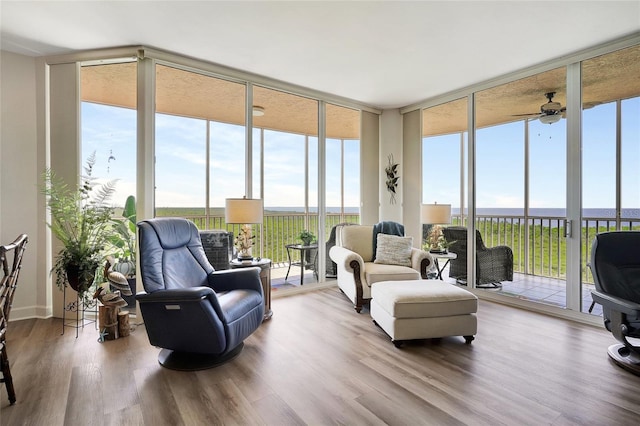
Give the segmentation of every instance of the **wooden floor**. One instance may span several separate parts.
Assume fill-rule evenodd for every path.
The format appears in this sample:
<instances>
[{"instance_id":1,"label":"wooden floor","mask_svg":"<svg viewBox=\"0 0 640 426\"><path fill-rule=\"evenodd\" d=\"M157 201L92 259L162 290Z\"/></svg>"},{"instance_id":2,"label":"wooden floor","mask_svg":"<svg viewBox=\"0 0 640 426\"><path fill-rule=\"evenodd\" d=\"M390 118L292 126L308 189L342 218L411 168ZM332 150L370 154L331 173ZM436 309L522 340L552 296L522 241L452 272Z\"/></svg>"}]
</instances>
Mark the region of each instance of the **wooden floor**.
<instances>
[{"instance_id":1,"label":"wooden floor","mask_svg":"<svg viewBox=\"0 0 640 426\"><path fill-rule=\"evenodd\" d=\"M483 301L479 301L479 332L471 346L458 336L437 341L417 341L397 350L381 330L372 324L368 311L356 315L348 300L335 288L273 299L274 316L245 341L244 351L232 362L218 368L197 372L175 372L160 367L157 362L158 349L149 346L143 325L138 327L129 337L98 344L97 333L92 327L82 330L78 339L72 329L60 336L61 320L24 320L10 323L8 345L18 402L10 407L4 385L0 391L0 423L4 425L211 425L366 424L417 425L637 425L640 421L640 379L613 365L607 358L606 347L615 341L606 330Z\"/></svg>"}]
</instances>

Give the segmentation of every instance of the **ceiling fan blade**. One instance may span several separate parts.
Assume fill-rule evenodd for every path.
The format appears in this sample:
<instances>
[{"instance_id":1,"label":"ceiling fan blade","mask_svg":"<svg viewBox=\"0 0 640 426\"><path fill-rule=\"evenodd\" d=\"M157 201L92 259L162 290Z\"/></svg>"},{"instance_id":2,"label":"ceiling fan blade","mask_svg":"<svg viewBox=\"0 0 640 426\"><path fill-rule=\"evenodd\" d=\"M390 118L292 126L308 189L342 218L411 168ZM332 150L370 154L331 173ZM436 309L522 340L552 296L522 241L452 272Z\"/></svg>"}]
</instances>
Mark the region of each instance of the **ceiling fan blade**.
<instances>
[{"instance_id":1,"label":"ceiling fan blade","mask_svg":"<svg viewBox=\"0 0 640 426\"><path fill-rule=\"evenodd\" d=\"M512 114L511 116L516 117L520 117L535 116L539 116L543 114L537 113L529 113L527 114Z\"/></svg>"}]
</instances>

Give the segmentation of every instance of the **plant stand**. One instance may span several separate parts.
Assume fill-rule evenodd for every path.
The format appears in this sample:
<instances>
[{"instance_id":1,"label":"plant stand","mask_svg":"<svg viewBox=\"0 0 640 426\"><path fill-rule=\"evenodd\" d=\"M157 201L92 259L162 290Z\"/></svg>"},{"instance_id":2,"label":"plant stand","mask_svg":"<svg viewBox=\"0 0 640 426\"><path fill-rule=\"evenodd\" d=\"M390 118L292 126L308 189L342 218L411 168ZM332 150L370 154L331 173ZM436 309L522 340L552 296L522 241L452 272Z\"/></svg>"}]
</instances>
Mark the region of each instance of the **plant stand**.
<instances>
[{"instance_id":1,"label":"plant stand","mask_svg":"<svg viewBox=\"0 0 640 426\"><path fill-rule=\"evenodd\" d=\"M65 285L63 292L63 319L62 323L63 325L61 334L64 335L65 327L76 328L76 339L78 336L79 329L89 324L94 323L97 331L97 300L87 301L80 297L80 294L76 292L76 300L67 304L66 301L66 291L67 287ZM71 313L75 312L75 320L70 318L68 323L67 321L67 312ZM85 315L88 312L93 313L93 319L87 319Z\"/></svg>"}]
</instances>

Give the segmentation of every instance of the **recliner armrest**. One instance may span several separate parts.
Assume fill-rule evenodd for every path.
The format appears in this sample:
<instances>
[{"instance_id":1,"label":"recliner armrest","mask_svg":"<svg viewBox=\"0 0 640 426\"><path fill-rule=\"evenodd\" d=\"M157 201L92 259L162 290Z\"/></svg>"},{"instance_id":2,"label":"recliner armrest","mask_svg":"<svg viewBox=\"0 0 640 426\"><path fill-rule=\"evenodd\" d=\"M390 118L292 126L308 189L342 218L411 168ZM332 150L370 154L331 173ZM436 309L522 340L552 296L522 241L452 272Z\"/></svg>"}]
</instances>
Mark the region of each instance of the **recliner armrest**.
<instances>
[{"instance_id":1,"label":"recliner armrest","mask_svg":"<svg viewBox=\"0 0 640 426\"><path fill-rule=\"evenodd\" d=\"M173 302L181 302L200 301L214 294L214 290L208 287L200 286L202 287L197 287L174 289L160 290L152 293L148 293L144 291L138 292L135 297L140 303L148 303L156 302L160 303Z\"/></svg>"},{"instance_id":2,"label":"recliner armrest","mask_svg":"<svg viewBox=\"0 0 640 426\"><path fill-rule=\"evenodd\" d=\"M591 293L594 301L600 304L604 307L618 311L628 315L640 316L640 304L636 303L594 290Z\"/></svg>"},{"instance_id":3,"label":"recliner armrest","mask_svg":"<svg viewBox=\"0 0 640 426\"><path fill-rule=\"evenodd\" d=\"M241 289L254 290L262 294L263 294L262 284L260 278L260 267L251 267L249 268L234 269L215 271L208 275L208 283L215 291L220 292Z\"/></svg>"}]
</instances>

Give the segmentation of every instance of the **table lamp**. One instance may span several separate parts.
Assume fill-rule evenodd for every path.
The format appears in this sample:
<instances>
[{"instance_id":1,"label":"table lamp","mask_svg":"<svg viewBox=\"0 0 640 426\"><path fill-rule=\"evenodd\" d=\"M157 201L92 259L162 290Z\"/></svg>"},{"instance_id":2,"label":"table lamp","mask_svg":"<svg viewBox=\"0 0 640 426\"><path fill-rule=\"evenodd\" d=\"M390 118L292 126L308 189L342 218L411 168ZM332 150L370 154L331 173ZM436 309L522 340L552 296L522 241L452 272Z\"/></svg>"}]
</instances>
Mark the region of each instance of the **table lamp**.
<instances>
[{"instance_id":1,"label":"table lamp","mask_svg":"<svg viewBox=\"0 0 640 426\"><path fill-rule=\"evenodd\" d=\"M252 224L262 224L263 220L263 199L250 199L244 198L229 198L225 200L225 222L228 224L242 224L237 241L237 245L240 251L238 258L239 261L249 261L254 260L251 251L255 237L252 233Z\"/></svg>"},{"instance_id":2,"label":"table lamp","mask_svg":"<svg viewBox=\"0 0 640 426\"><path fill-rule=\"evenodd\" d=\"M436 253L442 253L447 250L442 247L444 238L441 225L451 223L451 204L438 204L435 201L434 204L423 204L421 207L421 221L423 224L432 225L428 238L428 242L430 247L430 251Z\"/></svg>"}]
</instances>

